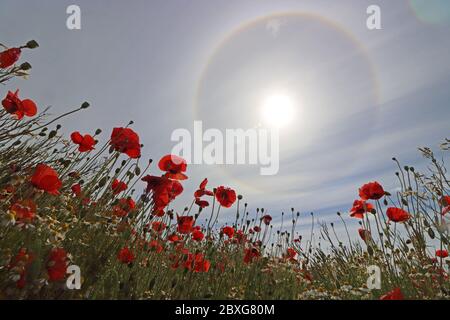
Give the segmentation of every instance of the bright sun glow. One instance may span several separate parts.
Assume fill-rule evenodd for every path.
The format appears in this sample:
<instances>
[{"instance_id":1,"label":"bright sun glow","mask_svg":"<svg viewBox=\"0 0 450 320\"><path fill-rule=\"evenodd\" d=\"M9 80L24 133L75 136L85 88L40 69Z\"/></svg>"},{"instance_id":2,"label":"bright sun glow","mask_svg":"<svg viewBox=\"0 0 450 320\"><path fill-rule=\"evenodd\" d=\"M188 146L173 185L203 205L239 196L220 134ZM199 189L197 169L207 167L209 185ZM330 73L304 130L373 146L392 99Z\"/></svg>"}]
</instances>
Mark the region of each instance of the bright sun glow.
<instances>
[{"instance_id":1,"label":"bright sun glow","mask_svg":"<svg viewBox=\"0 0 450 320\"><path fill-rule=\"evenodd\" d=\"M273 126L281 128L289 124L293 120L294 114L294 108L293 103L290 97L286 95L280 94L272 95L267 97L264 101L262 109L262 114L264 119L267 124Z\"/></svg>"}]
</instances>

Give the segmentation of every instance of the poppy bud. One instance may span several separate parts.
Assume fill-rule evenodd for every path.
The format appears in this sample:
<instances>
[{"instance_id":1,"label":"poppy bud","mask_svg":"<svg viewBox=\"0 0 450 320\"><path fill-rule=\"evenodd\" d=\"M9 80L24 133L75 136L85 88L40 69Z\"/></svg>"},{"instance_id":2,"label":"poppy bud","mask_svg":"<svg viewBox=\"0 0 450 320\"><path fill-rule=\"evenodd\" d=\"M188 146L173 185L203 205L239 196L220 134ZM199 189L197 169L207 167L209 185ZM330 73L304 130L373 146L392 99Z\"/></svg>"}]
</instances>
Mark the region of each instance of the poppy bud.
<instances>
[{"instance_id":1,"label":"poppy bud","mask_svg":"<svg viewBox=\"0 0 450 320\"><path fill-rule=\"evenodd\" d=\"M98 187L102 187L106 184L107 180L107 177L105 177L101 179L98 184L100 186Z\"/></svg>"},{"instance_id":2,"label":"poppy bud","mask_svg":"<svg viewBox=\"0 0 450 320\"><path fill-rule=\"evenodd\" d=\"M238 200L242 200L243 196L242 195L238 195L237 199L238 197Z\"/></svg>"},{"instance_id":3,"label":"poppy bud","mask_svg":"<svg viewBox=\"0 0 450 320\"><path fill-rule=\"evenodd\" d=\"M56 136L57 132L54 130L52 130L49 134L48 139L51 139Z\"/></svg>"},{"instance_id":4,"label":"poppy bud","mask_svg":"<svg viewBox=\"0 0 450 320\"><path fill-rule=\"evenodd\" d=\"M433 230L430 228L428 230L428 234L432 240L433 239L435 238L435 234Z\"/></svg>"},{"instance_id":5,"label":"poppy bud","mask_svg":"<svg viewBox=\"0 0 450 320\"><path fill-rule=\"evenodd\" d=\"M83 102L81 106L81 109L86 109L91 105L87 102Z\"/></svg>"},{"instance_id":6,"label":"poppy bud","mask_svg":"<svg viewBox=\"0 0 450 320\"><path fill-rule=\"evenodd\" d=\"M63 127L59 124L56 126L56 130L62 129L60 128Z\"/></svg>"},{"instance_id":7,"label":"poppy bud","mask_svg":"<svg viewBox=\"0 0 450 320\"><path fill-rule=\"evenodd\" d=\"M101 129L98 129L95 131L95 135L99 135L102 131Z\"/></svg>"},{"instance_id":8,"label":"poppy bud","mask_svg":"<svg viewBox=\"0 0 450 320\"><path fill-rule=\"evenodd\" d=\"M26 48L33 49L39 47L39 44L34 40L30 40L30 42L29 40L25 46Z\"/></svg>"},{"instance_id":9,"label":"poppy bud","mask_svg":"<svg viewBox=\"0 0 450 320\"><path fill-rule=\"evenodd\" d=\"M25 62L20 65L20 69L24 71L30 70L32 68L31 64L27 63L29 62Z\"/></svg>"}]
</instances>

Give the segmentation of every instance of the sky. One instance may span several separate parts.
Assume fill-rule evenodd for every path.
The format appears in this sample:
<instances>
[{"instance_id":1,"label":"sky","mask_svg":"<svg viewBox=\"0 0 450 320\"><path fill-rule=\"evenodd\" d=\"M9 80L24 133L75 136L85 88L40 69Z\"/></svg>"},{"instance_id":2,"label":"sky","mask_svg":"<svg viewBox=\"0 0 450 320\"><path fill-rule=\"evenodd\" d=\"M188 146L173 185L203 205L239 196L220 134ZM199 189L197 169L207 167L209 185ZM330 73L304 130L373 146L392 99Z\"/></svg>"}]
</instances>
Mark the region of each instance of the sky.
<instances>
[{"instance_id":1,"label":"sky","mask_svg":"<svg viewBox=\"0 0 450 320\"><path fill-rule=\"evenodd\" d=\"M204 128L231 129L258 128L261 124L261 104L268 95L281 90L291 98L296 111L289 126L280 129L280 170L275 176L261 176L257 165L189 165L183 195L175 201L174 208L181 210L192 201L192 194L203 178L208 177L211 186L228 185L243 195L251 213L263 206L274 218L274 223L279 224L282 211L289 213L291 206L302 213L299 232L308 231L311 211L319 221L337 221L336 211L347 212L363 183L377 179L390 192L396 188L394 156L403 163L424 169L426 163L417 150L418 146L429 146L435 149L444 138L449 137L450 102L450 2L443 0L347 0L343 1L271 0L150 0L119 1L115 0L39 0L1 0L0 5L0 43L16 47L34 38L40 45L39 49L24 51L22 59L30 62L33 67L29 80L13 80L0 89L0 93L20 88L22 97L32 98L42 108L49 105L53 114L61 114L89 100L91 108L62 122L64 131L94 132L98 128L103 129L103 138L108 139L112 127L125 126L130 119L144 146L142 159L158 159L171 151L176 143L170 140L172 132L179 128L193 129L194 120L202 120ZM381 30L369 30L366 25L367 7L374 4L381 8ZM74 3L81 8L81 30L68 30L66 8ZM234 220L235 210L222 210L219 222ZM154 165L149 173L160 174ZM351 226L356 229L356 221L349 220Z\"/></svg>"}]
</instances>

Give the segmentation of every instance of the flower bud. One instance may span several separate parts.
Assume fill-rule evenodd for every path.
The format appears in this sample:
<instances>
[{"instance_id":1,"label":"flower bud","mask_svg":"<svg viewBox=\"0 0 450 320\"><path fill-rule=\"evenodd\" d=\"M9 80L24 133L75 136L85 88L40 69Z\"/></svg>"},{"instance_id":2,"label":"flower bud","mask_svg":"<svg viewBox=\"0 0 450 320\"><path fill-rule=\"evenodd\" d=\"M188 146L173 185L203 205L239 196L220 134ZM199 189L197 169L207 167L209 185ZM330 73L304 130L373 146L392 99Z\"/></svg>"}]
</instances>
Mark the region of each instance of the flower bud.
<instances>
[{"instance_id":1,"label":"flower bud","mask_svg":"<svg viewBox=\"0 0 450 320\"><path fill-rule=\"evenodd\" d=\"M30 40L30 42L29 40L25 46L26 48L33 49L39 47L39 44L34 40Z\"/></svg>"}]
</instances>

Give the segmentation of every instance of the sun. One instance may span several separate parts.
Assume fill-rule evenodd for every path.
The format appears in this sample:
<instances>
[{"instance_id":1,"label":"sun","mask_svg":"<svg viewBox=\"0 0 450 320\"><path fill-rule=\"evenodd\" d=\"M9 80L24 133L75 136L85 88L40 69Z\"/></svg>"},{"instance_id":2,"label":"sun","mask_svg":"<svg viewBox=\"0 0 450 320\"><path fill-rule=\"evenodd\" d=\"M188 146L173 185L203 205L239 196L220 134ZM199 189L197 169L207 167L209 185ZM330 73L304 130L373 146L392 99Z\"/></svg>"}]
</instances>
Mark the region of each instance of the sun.
<instances>
[{"instance_id":1,"label":"sun","mask_svg":"<svg viewBox=\"0 0 450 320\"><path fill-rule=\"evenodd\" d=\"M282 94L274 94L266 97L263 102L262 107L262 116L264 121L267 125L280 128L286 126L291 123L294 117L295 113L294 104L292 99L288 95Z\"/></svg>"}]
</instances>

